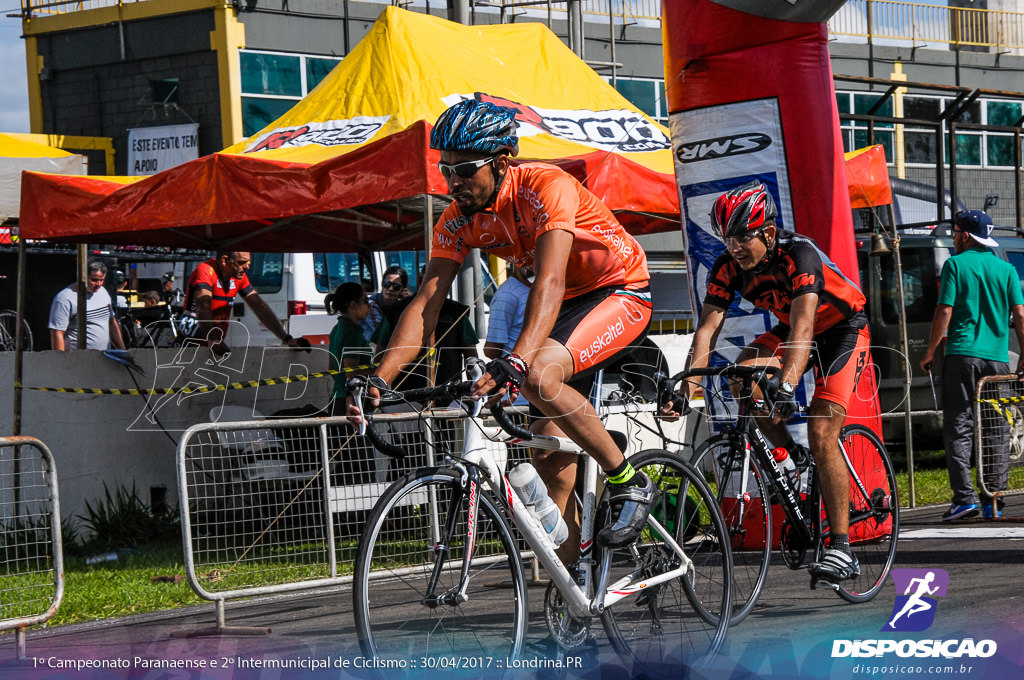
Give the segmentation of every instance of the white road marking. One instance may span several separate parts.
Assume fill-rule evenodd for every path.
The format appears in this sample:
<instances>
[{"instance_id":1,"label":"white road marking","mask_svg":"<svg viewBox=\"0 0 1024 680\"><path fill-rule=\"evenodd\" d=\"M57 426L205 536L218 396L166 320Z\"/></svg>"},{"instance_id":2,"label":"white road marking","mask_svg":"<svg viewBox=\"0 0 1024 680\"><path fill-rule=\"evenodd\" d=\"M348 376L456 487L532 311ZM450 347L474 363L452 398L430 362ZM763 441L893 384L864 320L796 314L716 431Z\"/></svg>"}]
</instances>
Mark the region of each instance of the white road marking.
<instances>
[{"instance_id":1,"label":"white road marking","mask_svg":"<svg viewBox=\"0 0 1024 680\"><path fill-rule=\"evenodd\" d=\"M1007 538L1024 539L1024 527L993 527L973 527L939 528L920 529L900 532L899 540L945 538L976 538L980 539Z\"/></svg>"}]
</instances>

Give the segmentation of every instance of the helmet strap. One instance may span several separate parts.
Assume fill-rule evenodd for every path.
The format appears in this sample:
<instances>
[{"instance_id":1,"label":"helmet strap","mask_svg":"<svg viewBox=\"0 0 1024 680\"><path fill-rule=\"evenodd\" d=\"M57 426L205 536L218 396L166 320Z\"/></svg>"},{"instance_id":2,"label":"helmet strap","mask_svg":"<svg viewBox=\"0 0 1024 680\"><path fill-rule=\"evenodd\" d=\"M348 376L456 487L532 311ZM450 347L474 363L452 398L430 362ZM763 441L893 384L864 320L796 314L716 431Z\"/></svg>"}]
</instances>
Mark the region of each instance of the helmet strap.
<instances>
[{"instance_id":1,"label":"helmet strap","mask_svg":"<svg viewBox=\"0 0 1024 680\"><path fill-rule=\"evenodd\" d=\"M490 166L495 187L492 193L484 205L482 209L489 209L495 202L502 185L505 177L505 173L499 173L497 166L497 161L499 157L496 157Z\"/></svg>"},{"instance_id":2,"label":"helmet strap","mask_svg":"<svg viewBox=\"0 0 1024 680\"><path fill-rule=\"evenodd\" d=\"M766 252L764 257L760 263L754 268L755 272L760 272L765 270L771 266L775 261L776 249L778 238L778 229L776 226L776 236L770 242L766 233L766 227L760 228L760 235L766 246Z\"/></svg>"}]
</instances>

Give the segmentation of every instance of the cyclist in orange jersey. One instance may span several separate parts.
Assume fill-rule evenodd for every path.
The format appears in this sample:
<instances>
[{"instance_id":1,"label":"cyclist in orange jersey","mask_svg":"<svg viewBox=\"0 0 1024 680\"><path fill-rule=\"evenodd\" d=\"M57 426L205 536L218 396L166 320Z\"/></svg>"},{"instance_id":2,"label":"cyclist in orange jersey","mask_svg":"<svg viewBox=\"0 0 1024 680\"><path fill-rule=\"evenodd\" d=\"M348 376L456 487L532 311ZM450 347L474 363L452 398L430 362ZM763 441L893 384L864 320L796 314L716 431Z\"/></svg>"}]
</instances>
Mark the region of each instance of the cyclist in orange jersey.
<instances>
[{"instance_id":1,"label":"cyclist in orange jersey","mask_svg":"<svg viewBox=\"0 0 1024 680\"><path fill-rule=\"evenodd\" d=\"M602 202L560 168L540 163L511 164L510 159L519 152L514 110L468 98L449 108L440 116L431 134L431 147L441 151L439 167L454 199L434 226L431 256L418 292L402 316L375 376L388 384L431 335L441 305L465 257L474 247L536 272L528 297L522 331L511 352L490 362L475 388L475 396L495 395L512 401L520 391L544 419L534 422L533 430L549 434L564 433L588 452L604 469L611 485L612 521L598 533L597 542L610 547L626 546L638 537L657 492L651 480L631 467L583 394L573 386L644 338L652 315L645 253ZM567 562L575 555L578 530L574 504L569 502L575 481L575 455L547 451L538 453L535 463L554 501L562 508L571 537L559 554ZM361 415L354 403L348 411L356 421ZM370 397L379 395L371 378Z\"/></svg>"}]
</instances>

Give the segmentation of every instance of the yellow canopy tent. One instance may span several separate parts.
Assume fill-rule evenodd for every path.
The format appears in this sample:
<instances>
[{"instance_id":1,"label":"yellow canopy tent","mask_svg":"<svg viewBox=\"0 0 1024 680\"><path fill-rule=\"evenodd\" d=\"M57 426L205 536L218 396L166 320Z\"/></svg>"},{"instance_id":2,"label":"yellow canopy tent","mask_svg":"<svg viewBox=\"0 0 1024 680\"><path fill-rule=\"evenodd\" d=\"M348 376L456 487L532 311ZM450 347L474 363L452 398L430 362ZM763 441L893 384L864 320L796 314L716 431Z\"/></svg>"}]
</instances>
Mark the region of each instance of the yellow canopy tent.
<instances>
[{"instance_id":1,"label":"yellow canopy tent","mask_svg":"<svg viewBox=\"0 0 1024 680\"><path fill-rule=\"evenodd\" d=\"M0 133L0 221L18 217L21 193L21 174L24 170L72 175L81 175L86 173L86 159L82 156L49 146L25 140L13 134Z\"/></svg>"}]
</instances>

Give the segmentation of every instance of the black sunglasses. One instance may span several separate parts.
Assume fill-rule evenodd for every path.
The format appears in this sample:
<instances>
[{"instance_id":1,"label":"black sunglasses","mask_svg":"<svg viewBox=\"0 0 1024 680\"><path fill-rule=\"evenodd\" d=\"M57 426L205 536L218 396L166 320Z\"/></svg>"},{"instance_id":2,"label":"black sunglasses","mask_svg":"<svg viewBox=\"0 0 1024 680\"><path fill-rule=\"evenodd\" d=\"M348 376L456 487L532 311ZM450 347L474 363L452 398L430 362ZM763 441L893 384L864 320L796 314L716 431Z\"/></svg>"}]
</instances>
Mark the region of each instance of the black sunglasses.
<instances>
[{"instance_id":1,"label":"black sunglasses","mask_svg":"<svg viewBox=\"0 0 1024 680\"><path fill-rule=\"evenodd\" d=\"M394 281L390 282L386 282L382 283L382 288L385 289L400 290L405 286L399 281Z\"/></svg>"},{"instance_id":2,"label":"black sunglasses","mask_svg":"<svg viewBox=\"0 0 1024 680\"><path fill-rule=\"evenodd\" d=\"M495 160L495 157L490 157L481 160L464 162L455 164L449 164L442 162L438 162L438 167L445 180L449 179L453 173L464 179L472 178L480 169Z\"/></svg>"}]
</instances>

